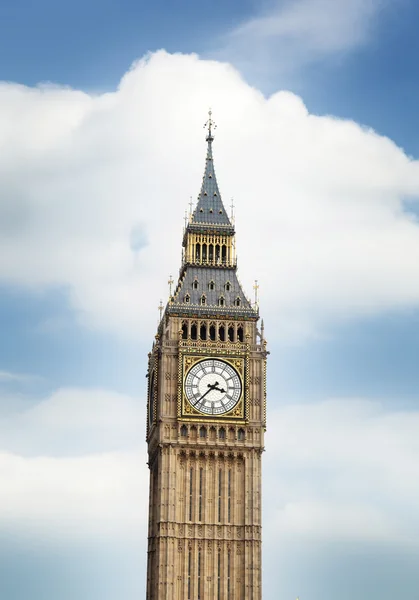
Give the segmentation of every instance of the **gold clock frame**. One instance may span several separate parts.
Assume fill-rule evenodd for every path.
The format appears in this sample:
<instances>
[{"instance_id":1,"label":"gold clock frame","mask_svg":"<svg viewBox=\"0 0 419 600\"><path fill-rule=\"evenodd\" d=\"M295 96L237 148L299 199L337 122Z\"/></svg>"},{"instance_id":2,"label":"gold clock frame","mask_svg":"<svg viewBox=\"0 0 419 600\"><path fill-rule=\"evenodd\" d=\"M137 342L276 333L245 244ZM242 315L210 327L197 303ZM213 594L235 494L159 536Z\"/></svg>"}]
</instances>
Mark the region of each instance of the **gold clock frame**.
<instances>
[{"instance_id":1,"label":"gold clock frame","mask_svg":"<svg viewBox=\"0 0 419 600\"><path fill-rule=\"evenodd\" d=\"M247 379L248 367L248 356L244 356L239 354L226 356L215 353L213 354L207 350L206 352L192 354L188 352L179 354L178 402L178 419L183 421L194 422L205 422L209 421L226 422L246 424L249 411L249 388ZM192 406L187 399L185 392L184 385L187 375L191 368L198 362L211 359L220 360L226 362L237 372L241 382L242 389L242 393L240 398L236 405L229 411L221 415L206 415L200 412Z\"/></svg>"}]
</instances>

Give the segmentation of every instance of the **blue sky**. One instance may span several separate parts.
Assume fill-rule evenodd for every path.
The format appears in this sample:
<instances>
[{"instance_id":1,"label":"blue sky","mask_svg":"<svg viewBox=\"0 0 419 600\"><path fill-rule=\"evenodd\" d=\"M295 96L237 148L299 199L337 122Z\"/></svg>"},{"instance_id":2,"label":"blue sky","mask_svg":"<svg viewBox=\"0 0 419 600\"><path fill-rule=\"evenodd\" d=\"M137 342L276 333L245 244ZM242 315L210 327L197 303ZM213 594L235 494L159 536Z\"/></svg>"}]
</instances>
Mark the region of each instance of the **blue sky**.
<instances>
[{"instance_id":1,"label":"blue sky","mask_svg":"<svg viewBox=\"0 0 419 600\"><path fill-rule=\"evenodd\" d=\"M144 375L161 299L166 297L168 276L179 268L183 214L190 196L198 193L205 149L202 127L210 104L218 124L214 163L224 201L235 197L240 275L248 295L258 277L269 348L269 415L265 472L265 600L293 598L393 599L396 593L416 598L419 521L418 497L419 372L417 368L419 314L417 200L419 195L418 38L419 7L412 1L313 0L212 3L211 8L195 2L37 2L3 2L0 11L0 160L0 290L0 472L1 598L20 599L30 588L33 600L117 600L123 587L124 600L142 596L145 552L144 500L147 484L144 450ZM148 54L150 58L128 71L133 63ZM138 248L128 248L133 235L139 240ZM280 581L275 556L284 566Z\"/></svg>"}]
</instances>

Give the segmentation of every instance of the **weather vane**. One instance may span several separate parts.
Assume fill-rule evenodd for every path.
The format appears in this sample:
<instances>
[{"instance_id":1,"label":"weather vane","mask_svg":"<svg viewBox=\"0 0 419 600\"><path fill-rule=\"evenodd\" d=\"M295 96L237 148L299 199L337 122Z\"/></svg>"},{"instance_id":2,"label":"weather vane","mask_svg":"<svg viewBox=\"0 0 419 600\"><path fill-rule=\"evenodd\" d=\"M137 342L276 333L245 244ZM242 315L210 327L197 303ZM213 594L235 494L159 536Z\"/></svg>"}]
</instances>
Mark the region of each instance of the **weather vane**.
<instances>
[{"instance_id":1,"label":"weather vane","mask_svg":"<svg viewBox=\"0 0 419 600\"><path fill-rule=\"evenodd\" d=\"M212 117L212 112L210 108L208 112L209 117L204 126L204 128L208 128L208 134L206 140L208 141L212 141L213 139L212 130L214 129L215 130L217 126L213 120Z\"/></svg>"}]
</instances>

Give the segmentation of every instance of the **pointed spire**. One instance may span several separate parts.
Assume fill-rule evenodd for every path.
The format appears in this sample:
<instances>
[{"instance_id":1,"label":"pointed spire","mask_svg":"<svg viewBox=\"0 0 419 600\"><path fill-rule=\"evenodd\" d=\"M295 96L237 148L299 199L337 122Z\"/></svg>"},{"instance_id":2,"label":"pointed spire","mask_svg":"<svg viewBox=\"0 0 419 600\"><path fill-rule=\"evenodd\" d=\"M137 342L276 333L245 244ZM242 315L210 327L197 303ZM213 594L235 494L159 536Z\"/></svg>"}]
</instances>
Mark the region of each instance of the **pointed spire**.
<instances>
[{"instance_id":1,"label":"pointed spire","mask_svg":"<svg viewBox=\"0 0 419 600\"><path fill-rule=\"evenodd\" d=\"M191 219L191 223L196 224L209 224L233 227L222 201L215 174L212 150L212 143L214 140L213 130L217 127L212 118L212 111L210 110L208 119L204 126L208 131L206 138L207 144L207 151L205 169L200 193L198 197L198 202Z\"/></svg>"}]
</instances>

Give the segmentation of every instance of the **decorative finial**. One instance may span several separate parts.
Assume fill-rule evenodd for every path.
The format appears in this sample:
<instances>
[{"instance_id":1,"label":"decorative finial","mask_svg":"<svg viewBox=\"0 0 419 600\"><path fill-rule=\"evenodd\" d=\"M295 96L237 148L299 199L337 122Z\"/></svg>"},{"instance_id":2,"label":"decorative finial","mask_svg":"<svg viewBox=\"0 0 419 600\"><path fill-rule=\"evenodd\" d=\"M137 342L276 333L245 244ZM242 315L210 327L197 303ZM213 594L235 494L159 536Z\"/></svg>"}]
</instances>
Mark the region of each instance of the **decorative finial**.
<instances>
[{"instance_id":1,"label":"decorative finial","mask_svg":"<svg viewBox=\"0 0 419 600\"><path fill-rule=\"evenodd\" d=\"M170 274L168 282L169 288L169 295L171 298L172 294L172 286L174 282L172 278L172 274L171 276Z\"/></svg>"},{"instance_id":2,"label":"decorative finial","mask_svg":"<svg viewBox=\"0 0 419 600\"><path fill-rule=\"evenodd\" d=\"M185 210L184 217L184 226L186 230L188 217L187 214L187 210Z\"/></svg>"},{"instance_id":3,"label":"decorative finial","mask_svg":"<svg viewBox=\"0 0 419 600\"><path fill-rule=\"evenodd\" d=\"M235 206L234 204L234 200L232 197L231 202L231 206L230 204L231 212L231 218L233 221L234 217L234 210Z\"/></svg>"},{"instance_id":4,"label":"decorative finial","mask_svg":"<svg viewBox=\"0 0 419 600\"><path fill-rule=\"evenodd\" d=\"M255 286L254 284L253 288L255 292L255 306L259 305L258 304L258 291L259 289L258 280L255 280Z\"/></svg>"},{"instance_id":5,"label":"decorative finial","mask_svg":"<svg viewBox=\"0 0 419 600\"><path fill-rule=\"evenodd\" d=\"M158 308L160 315L160 322L162 318L163 309L164 309L163 305L162 300L160 300L160 304L159 304Z\"/></svg>"},{"instance_id":6,"label":"decorative finial","mask_svg":"<svg viewBox=\"0 0 419 600\"><path fill-rule=\"evenodd\" d=\"M209 117L204 126L203 127L208 129L208 134L206 138L207 143L208 142L212 142L214 138L212 132L213 128L215 130L217 126L216 125L214 121L212 119L212 112L210 108L208 113Z\"/></svg>"},{"instance_id":7,"label":"decorative finial","mask_svg":"<svg viewBox=\"0 0 419 600\"><path fill-rule=\"evenodd\" d=\"M190 217L192 214L193 203L192 196L190 196L189 209L190 209L189 212Z\"/></svg>"}]
</instances>

